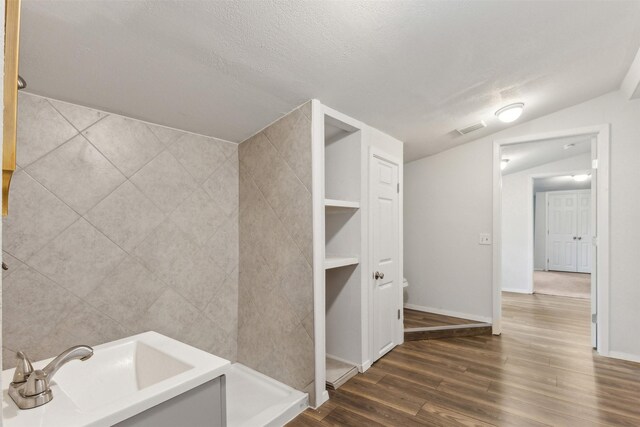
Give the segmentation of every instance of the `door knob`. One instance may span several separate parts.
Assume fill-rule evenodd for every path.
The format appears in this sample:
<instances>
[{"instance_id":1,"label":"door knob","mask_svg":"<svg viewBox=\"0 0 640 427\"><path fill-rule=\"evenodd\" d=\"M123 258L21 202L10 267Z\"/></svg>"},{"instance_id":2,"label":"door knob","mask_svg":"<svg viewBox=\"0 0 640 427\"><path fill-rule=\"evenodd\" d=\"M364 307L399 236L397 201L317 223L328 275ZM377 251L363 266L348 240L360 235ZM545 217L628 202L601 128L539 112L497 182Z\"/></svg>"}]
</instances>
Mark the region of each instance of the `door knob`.
<instances>
[{"instance_id":1,"label":"door knob","mask_svg":"<svg viewBox=\"0 0 640 427\"><path fill-rule=\"evenodd\" d=\"M377 271L374 273L374 277L377 281L377 279L383 279L384 277L384 273L383 273Z\"/></svg>"},{"instance_id":2,"label":"door knob","mask_svg":"<svg viewBox=\"0 0 640 427\"><path fill-rule=\"evenodd\" d=\"M573 236L573 240L576 240L577 238L577 236Z\"/></svg>"},{"instance_id":3,"label":"door knob","mask_svg":"<svg viewBox=\"0 0 640 427\"><path fill-rule=\"evenodd\" d=\"M581 240L582 238L583 237L578 237L578 240Z\"/></svg>"}]
</instances>

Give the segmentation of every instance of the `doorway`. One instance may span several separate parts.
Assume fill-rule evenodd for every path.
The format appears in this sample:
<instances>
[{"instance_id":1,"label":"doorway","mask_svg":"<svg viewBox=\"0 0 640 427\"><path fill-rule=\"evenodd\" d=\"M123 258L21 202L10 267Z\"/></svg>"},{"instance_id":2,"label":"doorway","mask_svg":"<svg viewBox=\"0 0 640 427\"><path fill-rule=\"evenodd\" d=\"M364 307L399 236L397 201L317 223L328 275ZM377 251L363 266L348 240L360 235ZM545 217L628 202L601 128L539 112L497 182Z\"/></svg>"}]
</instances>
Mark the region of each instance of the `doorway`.
<instances>
[{"instance_id":1,"label":"doorway","mask_svg":"<svg viewBox=\"0 0 640 427\"><path fill-rule=\"evenodd\" d=\"M608 275L609 255L608 248L609 214L608 210L609 152L609 125L603 125L494 141L494 202L493 295L493 334L502 333L502 290L515 291L508 288L510 268L514 265L510 256L515 254L505 248L510 242L504 228L509 226L508 218L503 218L503 207L509 204L508 193L509 189L503 177L502 171L513 164L511 159L505 159L505 154L517 147L526 144L533 148L542 146L554 140L578 138L588 138L590 142L590 166L586 174L591 174L591 187L588 192L590 197L586 201L591 220L591 227L585 235L580 236L576 228L570 237L572 243L564 248L576 246L575 252L572 248L567 258L576 257L576 275L579 268L585 269L584 264L578 268L579 245L584 243L582 253L589 257L590 267L591 320L592 345L603 355L608 354ZM531 189L531 197L523 202L528 206L524 215L529 237L524 250L524 262L530 265L530 269L516 269L515 273L521 274L524 270L523 279L513 282L521 285L519 292L533 294L534 290L533 268L534 258L534 203L533 190L535 169L526 178ZM573 177L585 171L574 170ZM565 142L569 149L573 142ZM577 237L574 246L572 237ZM555 262L563 262L559 257Z\"/></svg>"}]
</instances>

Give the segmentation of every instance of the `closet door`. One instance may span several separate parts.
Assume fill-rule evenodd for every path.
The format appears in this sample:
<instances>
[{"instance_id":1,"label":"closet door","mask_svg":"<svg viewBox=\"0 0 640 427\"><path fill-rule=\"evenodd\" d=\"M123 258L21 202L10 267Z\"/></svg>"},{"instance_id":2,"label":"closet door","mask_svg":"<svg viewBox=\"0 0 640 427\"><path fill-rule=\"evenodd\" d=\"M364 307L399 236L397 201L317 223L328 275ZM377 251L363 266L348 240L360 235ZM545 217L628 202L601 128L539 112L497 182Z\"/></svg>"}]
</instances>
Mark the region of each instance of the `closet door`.
<instances>
[{"instance_id":1,"label":"closet door","mask_svg":"<svg viewBox=\"0 0 640 427\"><path fill-rule=\"evenodd\" d=\"M372 214L372 242L373 264L372 278L373 282L373 306L372 304L374 361L378 359L391 350L397 343L397 333L399 322L401 322L399 298L400 294L398 269L399 255L399 237L398 233L399 219L398 165L373 155L371 161L371 194L370 207Z\"/></svg>"},{"instance_id":2,"label":"closet door","mask_svg":"<svg viewBox=\"0 0 640 427\"><path fill-rule=\"evenodd\" d=\"M592 248L591 239L591 231L590 227L591 219L591 198L590 194L585 192L586 193L578 193L577 198L577 234L577 253L576 260L577 262L576 271L583 273L591 273L591 252Z\"/></svg>"},{"instance_id":3,"label":"closet door","mask_svg":"<svg viewBox=\"0 0 640 427\"><path fill-rule=\"evenodd\" d=\"M549 193L548 198L548 270L573 272L577 271L577 246L578 242L577 235L577 195L574 193L561 193L557 194Z\"/></svg>"}]
</instances>

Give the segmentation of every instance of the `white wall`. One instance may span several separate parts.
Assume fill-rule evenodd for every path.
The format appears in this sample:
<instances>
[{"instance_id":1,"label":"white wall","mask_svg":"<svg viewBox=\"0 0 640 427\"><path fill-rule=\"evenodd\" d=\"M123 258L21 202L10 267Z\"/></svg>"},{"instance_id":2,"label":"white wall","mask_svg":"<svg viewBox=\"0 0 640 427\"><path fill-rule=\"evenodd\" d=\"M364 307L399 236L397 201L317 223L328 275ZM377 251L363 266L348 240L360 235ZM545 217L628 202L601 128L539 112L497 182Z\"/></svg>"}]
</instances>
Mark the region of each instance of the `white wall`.
<instances>
[{"instance_id":1,"label":"white wall","mask_svg":"<svg viewBox=\"0 0 640 427\"><path fill-rule=\"evenodd\" d=\"M491 277L492 247L478 245L478 233L492 231L492 205L491 144L470 143L405 165L405 202L404 206L405 276L410 284L407 290L407 304L434 312L446 311L467 318L490 319L492 314Z\"/></svg>"},{"instance_id":2,"label":"white wall","mask_svg":"<svg viewBox=\"0 0 640 427\"><path fill-rule=\"evenodd\" d=\"M512 174L503 175L502 192L502 288L506 291L531 293L532 258L533 232L528 223L529 217L533 218L533 213L528 210L533 208L533 200L529 200L529 193L531 186L531 177L535 175L559 172L569 172L581 170L591 170L591 153L584 153L577 156L545 164Z\"/></svg>"},{"instance_id":3,"label":"white wall","mask_svg":"<svg viewBox=\"0 0 640 427\"><path fill-rule=\"evenodd\" d=\"M534 200L534 270L545 270L546 266L546 219L546 192L536 192Z\"/></svg>"},{"instance_id":4,"label":"white wall","mask_svg":"<svg viewBox=\"0 0 640 427\"><path fill-rule=\"evenodd\" d=\"M637 220L640 209L640 166L640 100L628 101L619 91L608 94L435 155L405 164L405 273L410 282L409 303L427 306L439 306L452 310L490 317L492 310L492 268L491 247L477 245L478 233L492 229L492 140L609 123L611 127L610 228L611 247L610 298L611 309L610 328L610 349L615 355L640 359L640 311L637 306L640 299L640 271L637 267L639 256L640 224Z\"/></svg>"}]
</instances>

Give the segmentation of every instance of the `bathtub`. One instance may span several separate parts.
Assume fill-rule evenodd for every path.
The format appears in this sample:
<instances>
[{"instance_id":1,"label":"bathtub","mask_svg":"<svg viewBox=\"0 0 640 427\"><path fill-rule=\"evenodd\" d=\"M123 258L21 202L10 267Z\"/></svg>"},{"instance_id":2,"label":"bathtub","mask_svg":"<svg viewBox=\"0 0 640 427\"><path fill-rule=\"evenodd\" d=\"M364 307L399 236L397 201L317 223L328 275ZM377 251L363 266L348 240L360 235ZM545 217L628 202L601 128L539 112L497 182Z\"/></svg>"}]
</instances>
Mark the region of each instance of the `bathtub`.
<instances>
[{"instance_id":1,"label":"bathtub","mask_svg":"<svg viewBox=\"0 0 640 427\"><path fill-rule=\"evenodd\" d=\"M233 363L226 375L226 393L227 427L279 427L289 422L308 407L308 395L292 388L258 372L238 363Z\"/></svg>"}]
</instances>

